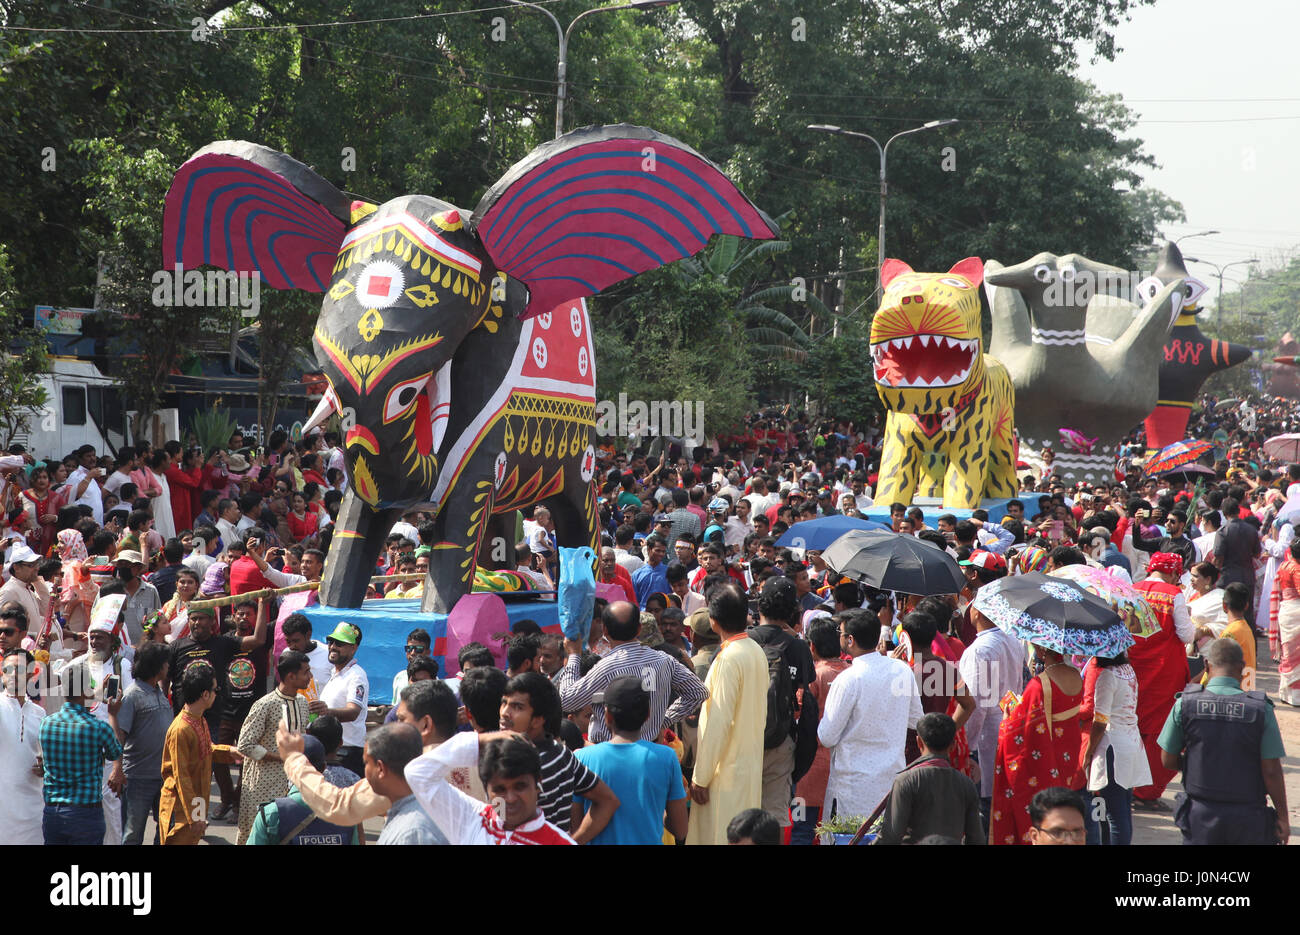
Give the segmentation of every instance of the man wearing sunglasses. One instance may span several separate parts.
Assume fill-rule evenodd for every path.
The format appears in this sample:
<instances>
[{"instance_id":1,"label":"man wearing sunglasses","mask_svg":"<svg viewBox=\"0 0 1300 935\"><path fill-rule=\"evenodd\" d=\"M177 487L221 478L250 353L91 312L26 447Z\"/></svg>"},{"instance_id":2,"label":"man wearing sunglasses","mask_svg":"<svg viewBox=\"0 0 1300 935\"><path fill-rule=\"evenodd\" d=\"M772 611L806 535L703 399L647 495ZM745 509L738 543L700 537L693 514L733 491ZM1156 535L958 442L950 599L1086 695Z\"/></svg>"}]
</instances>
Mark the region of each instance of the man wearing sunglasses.
<instances>
[{"instance_id":1,"label":"man wearing sunglasses","mask_svg":"<svg viewBox=\"0 0 1300 935\"><path fill-rule=\"evenodd\" d=\"M27 616L25 611L14 603L0 611L0 652L6 652L11 649L26 649L22 644L27 632Z\"/></svg>"},{"instance_id":2,"label":"man wearing sunglasses","mask_svg":"<svg viewBox=\"0 0 1300 935\"><path fill-rule=\"evenodd\" d=\"M331 715L341 722L343 730L343 744L338 751L339 763L360 776L365 770L363 751L366 737L366 712L369 694L368 675L354 658L363 637L360 628L350 623L340 622L326 640L328 657L333 669L330 679L320 691L319 700L308 703L310 712L317 715Z\"/></svg>"},{"instance_id":3,"label":"man wearing sunglasses","mask_svg":"<svg viewBox=\"0 0 1300 935\"><path fill-rule=\"evenodd\" d=\"M408 667L418 660L428 658L431 650L431 638L427 631L421 628L416 628L409 633L404 647L406 666L396 674L393 680L391 697L395 707L402 691L409 683Z\"/></svg>"}]
</instances>

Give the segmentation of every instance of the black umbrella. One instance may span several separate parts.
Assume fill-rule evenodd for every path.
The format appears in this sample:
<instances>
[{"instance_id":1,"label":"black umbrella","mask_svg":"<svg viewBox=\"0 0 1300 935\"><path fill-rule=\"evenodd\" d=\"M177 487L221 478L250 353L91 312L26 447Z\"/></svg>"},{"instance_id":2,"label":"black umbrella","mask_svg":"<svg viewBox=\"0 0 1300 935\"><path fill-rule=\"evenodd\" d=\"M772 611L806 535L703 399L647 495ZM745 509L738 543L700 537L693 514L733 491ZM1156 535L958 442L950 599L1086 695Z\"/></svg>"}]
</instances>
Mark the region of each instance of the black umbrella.
<instances>
[{"instance_id":1,"label":"black umbrella","mask_svg":"<svg viewBox=\"0 0 1300 935\"><path fill-rule=\"evenodd\" d=\"M949 594L959 593L966 584L964 576L956 561L948 553L929 542L913 536L878 530L850 531L834 541L822 554L822 559L833 571L874 588L916 595Z\"/></svg>"}]
</instances>

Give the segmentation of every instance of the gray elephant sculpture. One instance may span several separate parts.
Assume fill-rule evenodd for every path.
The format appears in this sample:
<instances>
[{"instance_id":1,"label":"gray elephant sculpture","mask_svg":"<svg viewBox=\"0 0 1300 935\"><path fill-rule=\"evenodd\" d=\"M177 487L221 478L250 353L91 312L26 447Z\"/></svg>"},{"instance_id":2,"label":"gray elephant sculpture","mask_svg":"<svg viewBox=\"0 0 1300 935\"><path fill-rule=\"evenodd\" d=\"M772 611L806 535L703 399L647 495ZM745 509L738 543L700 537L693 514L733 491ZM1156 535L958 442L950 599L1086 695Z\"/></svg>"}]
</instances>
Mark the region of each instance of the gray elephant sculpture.
<instances>
[{"instance_id":1,"label":"gray elephant sculpture","mask_svg":"<svg viewBox=\"0 0 1300 935\"><path fill-rule=\"evenodd\" d=\"M1053 448L1053 468L1067 481L1111 481L1117 443L1156 407L1163 345L1180 307L1181 280L1165 284L1142 307L1123 297L1131 291L1128 272L1075 254L1060 256L1043 253L1010 268L991 260L985 264L985 288L993 316L989 352L1006 365L1015 386L1015 422L1021 441L1020 457L1038 472L1043 468L1042 448Z\"/></svg>"}]
</instances>

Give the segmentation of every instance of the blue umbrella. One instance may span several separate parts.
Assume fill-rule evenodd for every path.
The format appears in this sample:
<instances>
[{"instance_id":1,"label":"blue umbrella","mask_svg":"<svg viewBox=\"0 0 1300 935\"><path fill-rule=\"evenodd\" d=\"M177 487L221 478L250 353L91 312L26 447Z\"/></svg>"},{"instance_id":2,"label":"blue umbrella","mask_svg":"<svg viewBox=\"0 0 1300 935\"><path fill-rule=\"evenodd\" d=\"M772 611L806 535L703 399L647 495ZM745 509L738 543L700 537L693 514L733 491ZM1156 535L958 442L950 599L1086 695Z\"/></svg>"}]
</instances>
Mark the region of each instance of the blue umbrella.
<instances>
[{"instance_id":1,"label":"blue umbrella","mask_svg":"<svg viewBox=\"0 0 1300 935\"><path fill-rule=\"evenodd\" d=\"M823 551L833 542L845 533L856 530L891 530L888 525L875 521L846 516L841 514L795 523L776 542L777 547Z\"/></svg>"}]
</instances>

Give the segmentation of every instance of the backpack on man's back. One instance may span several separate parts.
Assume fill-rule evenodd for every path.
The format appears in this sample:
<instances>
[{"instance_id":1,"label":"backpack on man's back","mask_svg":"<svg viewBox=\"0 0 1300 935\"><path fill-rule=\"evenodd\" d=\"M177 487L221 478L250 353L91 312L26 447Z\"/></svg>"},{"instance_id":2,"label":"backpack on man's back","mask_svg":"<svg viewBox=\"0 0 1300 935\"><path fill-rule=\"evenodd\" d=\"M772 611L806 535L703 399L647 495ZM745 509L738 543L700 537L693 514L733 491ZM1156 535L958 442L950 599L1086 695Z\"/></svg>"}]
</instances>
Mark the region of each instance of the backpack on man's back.
<instances>
[{"instance_id":1,"label":"backpack on man's back","mask_svg":"<svg viewBox=\"0 0 1300 935\"><path fill-rule=\"evenodd\" d=\"M768 750L778 747L783 741L791 736L794 719L794 697L793 684L789 668L785 661L781 644L760 644L766 658L768 669L767 716L764 731L764 748Z\"/></svg>"}]
</instances>

